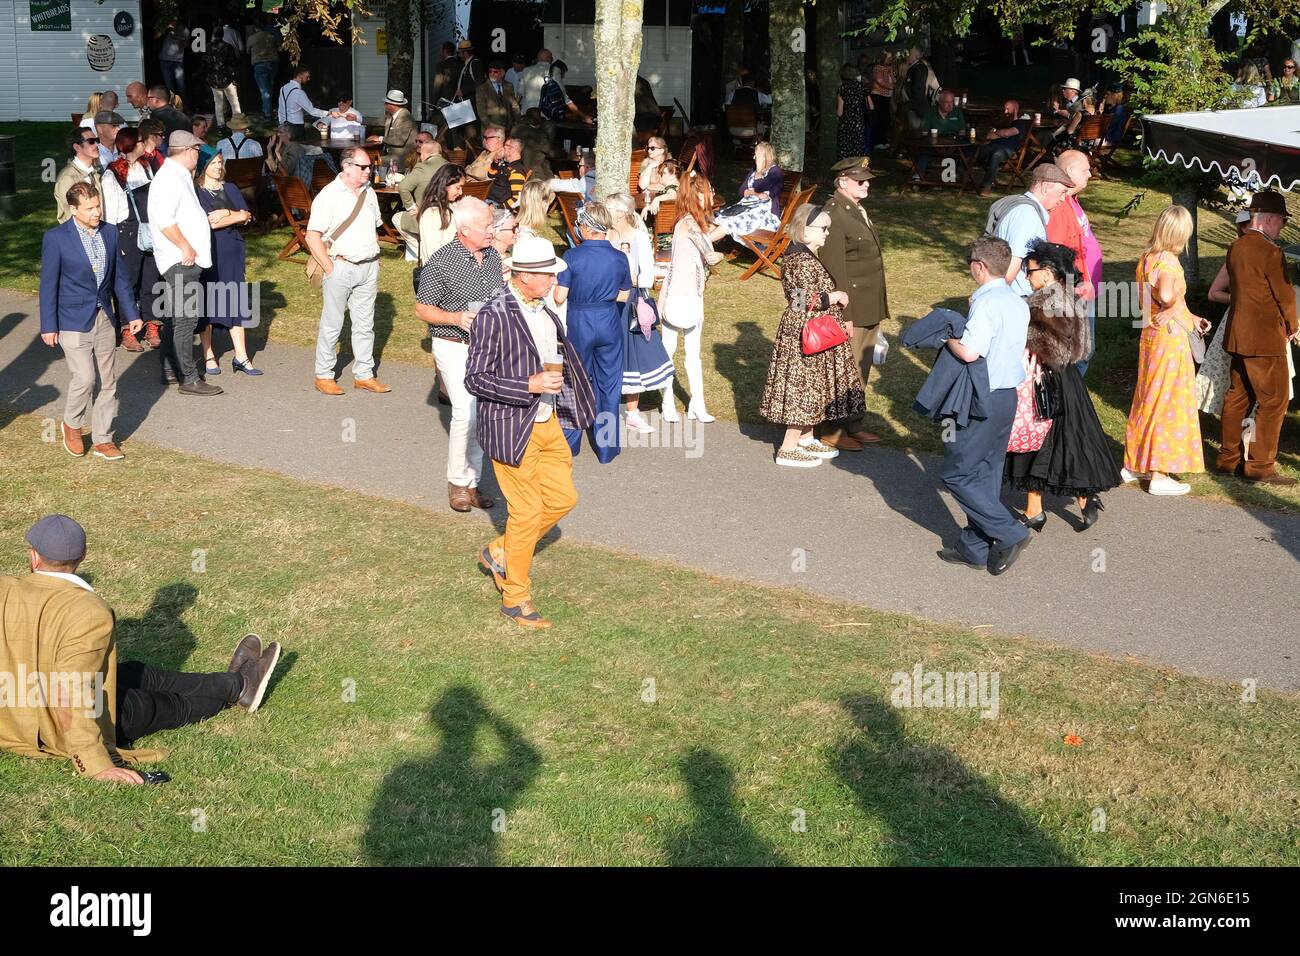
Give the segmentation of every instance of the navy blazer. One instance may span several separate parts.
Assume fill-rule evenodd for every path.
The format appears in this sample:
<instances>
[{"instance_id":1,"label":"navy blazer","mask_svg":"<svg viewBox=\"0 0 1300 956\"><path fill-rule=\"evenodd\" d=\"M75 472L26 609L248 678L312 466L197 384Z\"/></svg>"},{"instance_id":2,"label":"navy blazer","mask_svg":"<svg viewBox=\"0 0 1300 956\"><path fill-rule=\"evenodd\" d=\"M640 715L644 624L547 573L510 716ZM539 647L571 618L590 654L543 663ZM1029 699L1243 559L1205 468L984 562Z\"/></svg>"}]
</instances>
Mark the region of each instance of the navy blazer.
<instances>
[{"instance_id":1,"label":"navy blazer","mask_svg":"<svg viewBox=\"0 0 1300 956\"><path fill-rule=\"evenodd\" d=\"M78 234L75 219L68 220L44 233L40 266L40 330L42 334L57 332L88 332L92 330L98 310L102 307L116 326L121 324L114 302L114 294L128 322L140 318L132 286L124 270L118 269L118 234L115 225L101 223L99 228L105 251L105 268L102 280L97 287L89 258Z\"/></svg>"},{"instance_id":2,"label":"navy blazer","mask_svg":"<svg viewBox=\"0 0 1300 956\"><path fill-rule=\"evenodd\" d=\"M989 385L986 360L982 357L970 364L961 360L945 346L950 338L961 338L965 330L967 317L949 309L936 309L907 328L900 341L908 348L928 347L940 349L939 354L914 403L916 410L936 421L953 418L959 427L966 427L972 419L987 419L989 412Z\"/></svg>"},{"instance_id":3,"label":"navy blazer","mask_svg":"<svg viewBox=\"0 0 1300 956\"><path fill-rule=\"evenodd\" d=\"M491 459L516 467L522 460L530 437L540 395L528 392L528 379L543 369L528 323L508 284L497 291L478 313L472 324L465 374L465 387L478 398L475 433L483 450ZM557 341L564 350L564 386L557 398L555 412L563 427L576 430L588 429L595 420L595 398L588 376L557 315L546 309L557 330Z\"/></svg>"}]
</instances>

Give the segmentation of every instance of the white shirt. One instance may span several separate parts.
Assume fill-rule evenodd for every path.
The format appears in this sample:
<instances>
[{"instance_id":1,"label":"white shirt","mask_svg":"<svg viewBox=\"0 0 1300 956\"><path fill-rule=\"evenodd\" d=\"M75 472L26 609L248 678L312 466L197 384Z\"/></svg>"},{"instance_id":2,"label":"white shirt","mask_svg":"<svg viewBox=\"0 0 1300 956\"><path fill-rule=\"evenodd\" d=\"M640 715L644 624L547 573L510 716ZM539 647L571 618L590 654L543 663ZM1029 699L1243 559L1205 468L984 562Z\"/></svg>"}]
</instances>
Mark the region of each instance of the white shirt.
<instances>
[{"instance_id":1,"label":"white shirt","mask_svg":"<svg viewBox=\"0 0 1300 956\"><path fill-rule=\"evenodd\" d=\"M505 74L504 80L510 83L518 94L519 89L519 83L522 77L523 71L515 70L512 66Z\"/></svg>"},{"instance_id":2,"label":"white shirt","mask_svg":"<svg viewBox=\"0 0 1300 956\"><path fill-rule=\"evenodd\" d=\"M264 153L263 148L258 140L238 130L216 144L217 151L226 159L233 159L262 157Z\"/></svg>"},{"instance_id":3,"label":"white shirt","mask_svg":"<svg viewBox=\"0 0 1300 956\"><path fill-rule=\"evenodd\" d=\"M101 142L98 146L100 163L105 170L109 164L118 158L119 154L116 149L107 147Z\"/></svg>"},{"instance_id":4,"label":"white shirt","mask_svg":"<svg viewBox=\"0 0 1300 956\"><path fill-rule=\"evenodd\" d=\"M314 106L300 84L295 80L291 80L282 86L279 93L277 113L279 122L286 123L302 124L306 122L304 114L309 113L316 117L327 117L329 111L318 109Z\"/></svg>"},{"instance_id":5,"label":"white shirt","mask_svg":"<svg viewBox=\"0 0 1300 956\"><path fill-rule=\"evenodd\" d=\"M77 575L72 573L38 570L35 573L67 580L73 583L87 591L93 593L93 588L83 579Z\"/></svg>"},{"instance_id":6,"label":"white shirt","mask_svg":"<svg viewBox=\"0 0 1300 956\"><path fill-rule=\"evenodd\" d=\"M345 231L326 247L331 258L341 258L354 262L364 262L379 256L377 230L382 224L382 215L374 192L367 183L362 187L367 202ZM307 230L320 233L323 239L346 219L356 205L357 197L337 176L313 200Z\"/></svg>"},{"instance_id":7,"label":"white shirt","mask_svg":"<svg viewBox=\"0 0 1300 956\"><path fill-rule=\"evenodd\" d=\"M181 250L162 231L172 225L178 225L182 235L195 250L195 264L203 268L211 267L211 229L207 216L198 200L191 172L174 159L168 158L156 174L149 192L148 215L154 247L154 257L160 275L181 262Z\"/></svg>"},{"instance_id":8,"label":"white shirt","mask_svg":"<svg viewBox=\"0 0 1300 956\"><path fill-rule=\"evenodd\" d=\"M341 138L351 136L363 139L365 132L362 114L353 107L342 117L329 117L329 133L331 137Z\"/></svg>"},{"instance_id":9,"label":"white shirt","mask_svg":"<svg viewBox=\"0 0 1300 956\"><path fill-rule=\"evenodd\" d=\"M106 171L102 181L103 221L115 226L128 219L130 214L130 202L126 191L119 183L116 175L111 171ZM142 164L133 161L128 168L127 188L136 189L151 182ZM140 211L147 216L149 212L146 208Z\"/></svg>"},{"instance_id":10,"label":"white shirt","mask_svg":"<svg viewBox=\"0 0 1300 956\"><path fill-rule=\"evenodd\" d=\"M546 81L548 72L553 68L551 63L538 62L528 67L520 74L519 83L515 87L516 92L520 99L521 111L526 113L529 109L539 107L541 93ZM559 73L554 73L552 77L560 87L566 103L570 102Z\"/></svg>"},{"instance_id":11,"label":"white shirt","mask_svg":"<svg viewBox=\"0 0 1300 956\"><path fill-rule=\"evenodd\" d=\"M543 363L550 361L558 352L558 337L554 322L547 313L545 299L538 300L535 306L530 307L511 281L507 286L515 298L528 325L537 352ZM541 395L534 419L535 424L546 421L554 414L555 395Z\"/></svg>"}]
</instances>

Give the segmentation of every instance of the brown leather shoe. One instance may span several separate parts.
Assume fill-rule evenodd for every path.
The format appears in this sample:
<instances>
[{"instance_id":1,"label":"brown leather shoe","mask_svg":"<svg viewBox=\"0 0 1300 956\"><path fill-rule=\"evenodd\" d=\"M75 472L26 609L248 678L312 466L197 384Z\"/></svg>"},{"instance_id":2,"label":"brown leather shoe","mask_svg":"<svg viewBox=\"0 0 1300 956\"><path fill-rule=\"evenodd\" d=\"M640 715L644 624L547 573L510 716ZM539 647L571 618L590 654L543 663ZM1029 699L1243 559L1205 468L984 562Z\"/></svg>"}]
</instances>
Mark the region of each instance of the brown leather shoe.
<instances>
[{"instance_id":1,"label":"brown leather shoe","mask_svg":"<svg viewBox=\"0 0 1300 956\"><path fill-rule=\"evenodd\" d=\"M864 430L859 430L854 432L849 433L849 436L864 445L871 444L880 443L882 440L881 436Z\"/></svg>"},{"instance_id":2,"label":"brown leather shoe","mask_svg":"<svg viewBox=\"0 0 1300 956\"><path fill-rule=\"evenodd\" d=\"M263 644L259 636L255 634L247 634L241 639L236 648L227 669L228 674L238 672L247 662L259 660L264 652Z\"/></svg>"},{"instance_id":3,"label":"brown leather shoe","mask_svg":"<svg viewBox=\"0 0 1300 956\"><path fill-rule=\"evenodd\" d=\"M490 574L498 591L503 594L506 572L504 565L504 556L490 551L490 549L485 547L481 551L479 557L479 565Z\"/></svg>"},{"instance_id":4,"label":"brown leather shoe","mask_svg":"<svg viewBox=\"0 0 1300 956\"><path fill-rule=\"evenodd\" d=\"M344 390L333 379L327 378L316 378L314 381L315 388L323 394L331 396L339 396L344 394Z\"/></svg>"},{"instance_id":5,"label":"brown leather shoe","mask_svg":"<svg viewBox=\"0 0 1300 956\"><path fill-rule=\"evenodd\" d=\"M509 619L522 626L535 629L545 629L553 627L552 623L542 617L530 600L526 600L514 607L509 607L503 604L500 608L501 613Z\"/></svg>"},{"instance_id":6,"label":"brown leather shoe","mask_svg":"<svg viewBox=\"0 0 1300 956\"><path fill-rule=\"evenodd\" d=\"M145 342L150 348L155 349L160 348L162 344L161 339L161 323L149 321L145 323Z\"/></svg>"},{"instance_id":7,"label":"brown leather shoe","mask_svg":"<svg viewBox=\"0 0 1300 956\"><path fill-rule=\"evenodd\" d=\"M359 380L354 381L354 389L367 391L375 393L388 393L392 391L391 387L380 382L375 378Z\"/></svg>"},{"instance_id":8,"label":"brown leather shoe","mask_svg":"<svg viewBox=\"0 0 1300 956\"><path fill-rule=\"evenodd\" d=\"M84 439L80 431L69 426L65 423L61 423L63 439L63 446L68 453L76 457L82 457L85 453L85 444Z\"/></svg>"},{"instance_id":9,"label":"brown leather shoe","mask_svg":"<svg viewBox=\"0 0 1300 956\"><path fill-rule=\"evenodd\" d=\"M1275 472L1271 474L1256 478L1247 478L1247 480L1254 484L1267 485L1275 487L1293 487L1297 485L1297 479L1293 478Z\"/></svg>"},{"instance_id":10,"label":"brown leather shoe","mask_svg":"<svg viewBox=\"0 0 1300 956\"><path fill-rule=\"evenodd\" d=\"M470 495L471 489L465 486L460 486L449 482L448 486L449 504L452 510L463 513L471 511L473 504Z\"/></svg>"},{"instance_id":11,"label":"brown leather shoe","mask_svg":"<svg viewBox=\"0 0 1300 956\"><path fill-rule=\"evenodd\" d=\"M113 442L97 444L93 446L93 455L111 461L118 461L122 460L126 457Z\"/></svg>"},{"instance_id":12,"label":"brown leather shoe","mask_svg":"<svg viewBox=\"0 0 1300 956\"><path fill-rule=\"evenodd\" d=\"M121 331L121 347L130 352L140 352L145 350L145 347L129 329L125 327Z\"/></svg>"},{"instance_id":13,"label":"brown leather shoe","mask_svg":"<svg viewBox=\"0 0 1300 956\"><path fill-rule=\"evenodd\" d=\"M823 443L842 451L857 452L862 451L864 446L856 439L847 435L834 436L825 436L820 439Z\"/></svg>"},{"instance_id":14,"label":"brown leather shoe","mask_svg":"<svg viewBox=\"0 0 1300 956\"><path fill-rule=\"evenodd\" d=\"M469 488L469 501L472 506L484 510L491 509L495 503L494 499L486 497L478 493L477 488Z\"/></svg>"},{"instance_id":15,"label":"brown leather shoe","mask_svg":"<svg viewBox=\"0 0 1300 956\"><path fill-rule=\"evenodd\" d=\"M244 678L244 687L237 703L251 714L260 707L270 680L280 657L281 647L278 642L270 642L258 658L248 658L242 663L238 672Z\"/></svg>"}]
</instances>

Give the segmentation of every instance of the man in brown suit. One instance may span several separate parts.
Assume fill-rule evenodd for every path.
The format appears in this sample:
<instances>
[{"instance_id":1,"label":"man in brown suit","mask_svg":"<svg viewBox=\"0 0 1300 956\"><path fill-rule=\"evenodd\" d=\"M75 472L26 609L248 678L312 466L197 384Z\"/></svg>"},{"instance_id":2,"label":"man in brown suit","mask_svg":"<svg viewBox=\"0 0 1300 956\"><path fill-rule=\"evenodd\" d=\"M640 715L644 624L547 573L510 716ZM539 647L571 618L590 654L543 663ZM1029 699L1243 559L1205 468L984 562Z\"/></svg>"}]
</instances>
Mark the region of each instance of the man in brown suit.
<instances>
[{"instance_id":1,"label":"man in brown suit","mask_svg":"<svg viewBox=\"0 0 1300 956\"><path fill-rule=\"evenodd\" d=\"M831 220L829 233L818 257L834 280L836 289L847 293L849 301L844 311L854 328L851 344L865 391L873 362L879 324L889 316L881 245L874 225L861 205L869 190L869 181L874 177L866 157L858 156L842 160L831 167L835 177L835 191L823 208ZM880 437L865 430L862 417L850 420L824 423L818 438L840 450L861 451L865 444L880 442Z\"/></svg>"},{"instance_id":2,"label":"man in brown suit","mask_svg":"<svg viewBox=\"0 0 1300 956\"><path fill-rule=\"evenodd\" d=\"M1270 190L1258 193L1252 199L1250 224L1245 233L1229 247L1226 264L1231 298L1223 349L1231 356L1231 384L1222 409L1222 440L1216 468L1261 484L1292 487L1297 481L1277 473L1276 458L1280 431L1288 403L1289 377L1287 354L1291 341L1300 342L1294 289L1288 278L1283 253L1275 243L1288 217L1283 196ZM1243 460L1242 425L1251 405L1257 402L1254 439L1248 460Z\"/></svg>"},{"instance_id":3,"label":"man in brown suit","mask_svg":"<svg viewBox=\"0 0 1300 956\"><path fill-rule=\"evenodd\" d=\"M505 66L500 60L494 60L489 64L486 81L477 85L475 92L475 111L480 122L500 126L506 129L511 128L520 117L519 105L515 91L510 83L505 80Z\"/></svg>"},{"instance_id":4,"label":"man in brown suit","mask_svg":"<svg viewBox=\"0 0 1300 956\"><path fill-rule=\"evenodd\" d=\"M113 611L75 571L86 555L86 533L76 521L64 515L49 515L26 532L32 574L21 577L0 576L0 747L30 757L61 757L71 759L79 775L103 782L138 784L146 781L127 764L161 759L162 751L122 749L134 740L156 732L203 720L236 703L252 712L259 706L281 650L275 642L263 649L260 638L249 634L240 641L226 673L184 674L161 670L138 662L117 662Z\"/></svg>"}]
</instances>

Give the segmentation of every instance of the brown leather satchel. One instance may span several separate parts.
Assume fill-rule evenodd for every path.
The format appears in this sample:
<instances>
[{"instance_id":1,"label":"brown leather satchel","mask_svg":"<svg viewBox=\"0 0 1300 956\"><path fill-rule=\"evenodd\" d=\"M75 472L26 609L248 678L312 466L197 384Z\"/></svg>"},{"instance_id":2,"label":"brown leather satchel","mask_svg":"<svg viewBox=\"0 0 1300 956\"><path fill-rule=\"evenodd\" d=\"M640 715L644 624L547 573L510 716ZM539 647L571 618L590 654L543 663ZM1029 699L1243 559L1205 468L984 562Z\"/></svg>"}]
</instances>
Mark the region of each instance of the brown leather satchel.
<instances>
[{"instance_id":1,"label":"brown leather satchel","mask_svg":"<svg viewBox=\"0 0 1300 956\"><path fill-rule=\"evenodd\" d=\"M346 219L338 226L322 239L327 252L334 242L354 221L365 204L366 192L363 187L355 205ZM317 288L322 288L325 272L314 255L310 255L305 268L305 274L308 280Z\"/></svg>"}]
</instances>

